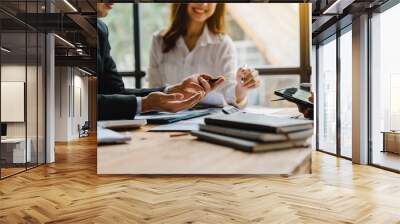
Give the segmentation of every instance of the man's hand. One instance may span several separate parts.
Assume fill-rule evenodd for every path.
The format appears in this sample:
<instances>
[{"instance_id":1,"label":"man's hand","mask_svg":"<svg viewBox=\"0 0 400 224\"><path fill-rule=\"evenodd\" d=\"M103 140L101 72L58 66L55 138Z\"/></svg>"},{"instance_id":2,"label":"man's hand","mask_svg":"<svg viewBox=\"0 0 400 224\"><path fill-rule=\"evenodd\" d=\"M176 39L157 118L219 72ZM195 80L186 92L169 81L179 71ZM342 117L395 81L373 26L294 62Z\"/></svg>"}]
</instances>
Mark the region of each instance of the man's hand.
<instances>
[{"instance_id":1,"label":"man's hand","mask_svg":"<svg viewBox=\"0 0 400 224\"><path fill-rule=\"evenodd\" d=\"M192 96L197 93L201 93L203 97L216 88L221 85L224 81L224 77L221 76L216 79L214 79L211 75L205 74L195 74L188 77L181 82L181 83L173 85L169 87L167 87L167 93L178 93L183 94L185 99L186 99Z\"/></svg>"},{"instance_id":2,"label":"man's hand","mask_svg":"<svg viewBox=\"0 0 400 224\"><path fill-rule=\"evenodd\" d=\"M297 104L299 112L303 114L305 118L312 119L313 119L313 117L314 113L313 108L309 108L299 104ZM314 95L315 94L311 93L312 94L309 98L310 103L311 102L314 102Z\"/></svg>"},{"instance_id":3,"label":"man's hand","mask_svg":"<svg viewBox=\"0 0 400 224\"><path fill-rule=\"evenodd\" d=\"M153 92L147 96L142 98L142 112L160 111L171 112L176 112L188 109L194 107L202 98L202 93L195 93L190 97L185 99L184 95L179 93L168 94L160 92Z\"/></svg>"}]
</instances>

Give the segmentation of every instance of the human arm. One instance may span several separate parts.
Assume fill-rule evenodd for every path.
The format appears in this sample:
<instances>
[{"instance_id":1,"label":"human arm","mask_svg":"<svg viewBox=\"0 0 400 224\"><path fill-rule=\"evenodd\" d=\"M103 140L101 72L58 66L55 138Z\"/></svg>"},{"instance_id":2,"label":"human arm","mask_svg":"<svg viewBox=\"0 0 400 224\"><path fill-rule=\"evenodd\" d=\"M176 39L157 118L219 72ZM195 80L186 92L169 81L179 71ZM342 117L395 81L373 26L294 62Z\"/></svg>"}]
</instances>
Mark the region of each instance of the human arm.
<instances>
[{"instance_id":1,"label":"human arm","mask_svg":"<svg viewBox=\"0 0 400 224\"><path fill-rule=\"evenodd\" d=\"M143 112L157 111L174 112L189 109L196 105L202 98L202 94L200 93L193 94L191 97L184 99L183 94L175 93L168 94L163 92L153 92L143 97L138 97L134 95L110 94L112 95L99 94L97 95L98 120L111 120L134 119L137 114Z\"/></svg>"},{"instance_id":2,"label":"human arm","mask_svg":"<svg viewBox=\"0 0 400 224\"><path fill-rule=\"evenodd\" d=\"M236 74L236 82L237 80L236 89L236 97L238 102L241 102L246 99L249 90L254 89L259 87L260 83L259 75L257 70L252 69L245 66L246 67L239 68Z\"/></svg>"},{"instance_id":3,"label":"human arm","mask_svg":"<svg viewBox=\"0 0 400 224\"><path fill-rule=\"evenodd\" d=\"M160 68L160 63L162 56L162 40L159 35L155 34L154 34L152 38L149 60L149 66L147 72L147 79L150 87L154 87L163 86L166 84L163 80Z\"/></svg>"},{"instance_id":4,"label":"human arm","mask_svg":"<svg viewBox=\"0 0 400 224\"><path fill-rule=\"evenodd\" d=\"M245 67L243 68L239 68L236 72L236 56L235 47L232 40L227 36L225 36L223 41L221 44L220 50L216 52L217 58L217 66L220 70L221 74L225 74L226 82L221 89L224 95L227 102L228 103L238 107L244 107L247 102L247 96L248 90L256 88L259 86L259 80L258 73L256 70Z\"/></svg>"},{"instance_id":5,"label":"human arm","mask_svg":"<svg viewBox=\"0 0 400 224\"><path fill-rule=\"evenodd\" d=\"M182 82L178 84L165 88L131 89L127 89L121 94L98 94L98 110L99 120L134 119L135 115L142 112L157 111L177 112L178 111L188 109L195 105L206 95L206 91L210 91L224 81L222 79L210 85L205 80L211 77L211 76L204 74L198 75L193 75L187 78ZM203 88L205 84L209 85Z\"/></svg>"}]
</instances>

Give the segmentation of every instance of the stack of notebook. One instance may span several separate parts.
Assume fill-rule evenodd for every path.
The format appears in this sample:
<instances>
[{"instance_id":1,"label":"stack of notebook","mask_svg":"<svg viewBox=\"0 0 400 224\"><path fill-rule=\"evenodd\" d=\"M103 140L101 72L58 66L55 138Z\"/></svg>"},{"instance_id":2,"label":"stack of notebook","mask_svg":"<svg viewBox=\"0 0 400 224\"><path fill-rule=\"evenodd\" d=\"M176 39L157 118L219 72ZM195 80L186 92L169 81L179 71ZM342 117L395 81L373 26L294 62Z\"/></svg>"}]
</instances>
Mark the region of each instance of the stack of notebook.
<instances>
[{"instance_id":1,"label":"stack of notebook","mask_svg":"<svg viewBox=\"0 0 400 224\"><path fill-rule=\"evenodd\" d=\"M307 144L307 139L313 135L313 121L307 120L269 116L260 114L256 114L237 112L237 113L226 115L219 115L205 118L205 124L201 124L198 131L192 131L192 134L202 140L235 148L241 150L251 152L259 152L306 146Z\"/></svg>"}]
</instances>

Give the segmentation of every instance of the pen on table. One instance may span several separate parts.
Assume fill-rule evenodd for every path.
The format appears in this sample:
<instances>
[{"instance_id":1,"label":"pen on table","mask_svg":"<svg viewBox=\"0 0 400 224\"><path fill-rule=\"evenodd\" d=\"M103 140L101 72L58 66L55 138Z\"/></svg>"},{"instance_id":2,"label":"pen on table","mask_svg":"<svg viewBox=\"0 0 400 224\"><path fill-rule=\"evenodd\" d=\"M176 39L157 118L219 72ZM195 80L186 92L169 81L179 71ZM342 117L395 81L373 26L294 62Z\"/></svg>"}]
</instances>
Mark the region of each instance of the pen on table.
<instances>
[{"instance_id":1,"label":"pen on table","mask_svg":"<svg viewBox=\"0 0 400 224\"><path fill-rule=\"evenodd\" d=\"M274 99L270 101L279 101L286 100L284 98L280 98L278 99Z\"/></svg>"},{"instance_id":2,"label":"pen on table","mask_svg":"<svg viewBox=\"0 0 400 224\"><path fill-rule=\"evenodd\" d=\"M189 135L189 133L185 132L183 133L176 133L170 134L169 138L170 137L179 137Z\"/></svg>"}]
</instances>

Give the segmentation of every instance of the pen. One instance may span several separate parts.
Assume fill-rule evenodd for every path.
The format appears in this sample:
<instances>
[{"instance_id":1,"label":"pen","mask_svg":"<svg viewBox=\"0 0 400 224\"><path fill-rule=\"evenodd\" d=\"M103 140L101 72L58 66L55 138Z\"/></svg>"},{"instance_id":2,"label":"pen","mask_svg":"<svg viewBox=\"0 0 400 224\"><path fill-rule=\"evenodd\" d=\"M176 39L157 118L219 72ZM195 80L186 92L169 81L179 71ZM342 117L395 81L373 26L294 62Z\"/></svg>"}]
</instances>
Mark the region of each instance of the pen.
<instances>
[{"instance_id":1,"label":"pen","mask_svg":"<svg viewBox=\"0 0 400 224\"><path fill-rule=\"evenodd\" d=\"M175 137L179 137L188 135L190 134L186 132L184 133L178 133L170 134L170 136L171 138Z\"/></svg>"},{"instance_id":2,"label":"pen","mask_svg":"<svg viewBox=\"0 0 400 224\"><path fill-rule=\"evenodd\" d=\"M247 64L244 64L242 68L242 69L246 70L248 68ZM243 84L245 82L244 77L241 77L241 84Z\"/></svg>"},{"instance_id":3,"label":"pen","mask_svg":"<svg viewBox=\"0 0 400 224\"><path fill-rule=\"evenodd\" d=\"M286 100L284 98L281 98L277 99L273 99L270 101L281 101Z\"/></svg>"}]
</instances>

